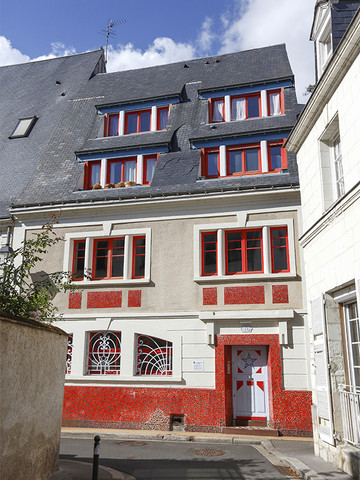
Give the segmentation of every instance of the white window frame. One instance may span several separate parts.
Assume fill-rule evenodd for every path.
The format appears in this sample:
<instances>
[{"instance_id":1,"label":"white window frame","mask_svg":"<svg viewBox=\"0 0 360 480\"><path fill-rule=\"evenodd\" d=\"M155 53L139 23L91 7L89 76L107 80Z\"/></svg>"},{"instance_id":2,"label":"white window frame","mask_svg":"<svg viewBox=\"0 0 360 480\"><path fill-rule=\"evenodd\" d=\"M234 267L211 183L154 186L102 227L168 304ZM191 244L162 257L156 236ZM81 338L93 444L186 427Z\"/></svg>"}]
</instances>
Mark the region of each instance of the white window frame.
<instances>
[{"instance_id":1,"label":"white window frame","mask_svg":"<svg viewBox=\"0 0 360 480\"><path fill-rule=\"evenodd\" d=\"M63 271L67 271L72 272L73 263L74 247L75 240L85 240L85 262L84 269L91 277L91 272L93 260L93 250L94 240L101 239L105 240L117 237L124 237L125 241L124 250L124 275L122 279L113 279L93 280L85 274L83 280L78 282L81 288L99 285L113 285L136 284L146 284L150 283L151 274L150 270L151 264L150 260L151 250L151 228L135 229L111 229L112 227L99 231L68 233L65 236ZM138 236L145 236L145 266L143 278L132 278L133 238Z\"/></svg>"},{"instance_id":2,"label":"white window frame","mask_svg":"<svg viewBox=\"0 0 360 480\"><path fill-rule=\"evenodd\" d=\"M246 221L245 224L235 223L229 223L198 225L194 225L194 255L193 259L194 269L194 282L204 281L217 283L226 280L230 282L241 280L274 278L293 278L297 276L296 267L294 226L294 221L291 219L276 219L278 220L256 221ZM248 273L236 275L225 275L225 231L244 229L255 229L262 228L263 252L263 257L264 273ZM282 226L287 227L288 239L289 261L289 272L272 273L271 254L271 246L270 227L280 227ZM202 232L217 231L218 247L217 253L218 265L218 274L212 276L202 275Z\"/></svg>"}]
</instances>

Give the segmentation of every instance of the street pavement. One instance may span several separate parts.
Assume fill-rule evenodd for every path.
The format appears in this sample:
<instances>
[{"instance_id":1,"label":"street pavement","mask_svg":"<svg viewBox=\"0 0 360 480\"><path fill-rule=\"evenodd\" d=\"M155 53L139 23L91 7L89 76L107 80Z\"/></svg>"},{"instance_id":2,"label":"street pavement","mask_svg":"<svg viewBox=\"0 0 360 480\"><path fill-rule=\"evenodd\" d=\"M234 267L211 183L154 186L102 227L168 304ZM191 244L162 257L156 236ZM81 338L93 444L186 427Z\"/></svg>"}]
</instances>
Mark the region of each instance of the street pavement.
<instances>
[{"instance_id":1,"label":"street pavement","mask_svg":"<svg viewBox=\"0 0 360 480\"><path fill-rule=\"evenodd\" d=\"M93 437L97 434L101 436L99 480L132 480L225 480L229 479L250 480L282 480L292 478L306 478L310 480L346 480L350 477L323 460L314 456L312 440L286 437L247 437L233 435L201 433L120 430L63 428L59 462L60 469L50 480L92 480Z\"/></svg>"}]
</instances>

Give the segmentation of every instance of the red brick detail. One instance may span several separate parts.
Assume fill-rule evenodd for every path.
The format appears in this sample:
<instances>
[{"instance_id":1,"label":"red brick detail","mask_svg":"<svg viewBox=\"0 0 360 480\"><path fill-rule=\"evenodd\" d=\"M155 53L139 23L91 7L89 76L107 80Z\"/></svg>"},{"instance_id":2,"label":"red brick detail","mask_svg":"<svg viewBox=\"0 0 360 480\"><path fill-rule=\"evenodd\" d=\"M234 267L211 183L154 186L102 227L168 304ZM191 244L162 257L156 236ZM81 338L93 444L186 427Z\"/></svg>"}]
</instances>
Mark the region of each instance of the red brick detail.
<instances>
[{"instance_id":1,"label":"red brick detail","mask_svg":"<svg viewBox=\"0 0 360 480\"><path fill-rule=\"evenodd\" d=\"M203 288L203 305L217 305L217 289L216 287L214 288Z\"/></svg>"},{"instance_id":2,"label":"red brick detail","mask_svg":"<svg viewBox=\"0 0 360 480\"><path fill-rule=\"evenodd\" d=\"M264 286L247 286L243 287L224 287L224 301L225 305L236 304L265 304L265 293Z\"/></svg>"},{"instance_id":3,"label":"red brick detail","mask_svg":"<svg viewBox=\"0 0 360 480\"><path fill-rule=\"evenodd\" d=\"M311 393L302 391L284 391L282 386L281 355L278 335L241 334L237 335L217 335L215 351L215 371L216 389L210 389L135 387L65 386L63 421L64 426L78 426L98 428L121 428L170 430L170 414L185 415L185 430L192 431L220 432L223 426L232 425L233 414L231 358L231 349L233 345L265 345L268 350L268 370L270 421L271 427L279 429L283 435L312 436L311 405Z\"/></svg>"},{"instance_id":4,"label":"red brick detail","mask_svg":"<svg viewBox=\"0 0 360 480\"><path fill-rule=\"evenodd\" d=\"M106 291L104 292L88 292L87 299L87 308L116 308L122 306L122 291Z\"/></svg>"},{"instance_id":5,"label":"red brick detail","mask_svg":"<svg viewBox=\"0 0 360 480\"><path fill-rule=\"evenodd\" d=\"M286 285L273 285L272 288L272 299L273 303L289 303L288 292L288 286Z\"/></svg>"},{"instance_id":6,"label":"red brick detail","mask_svg":"<svg viewBox=\"0 0 360 480\"><path fill-rule=\"evenodd\" d=\"M70 292L69 295L69 309L80 309L81 307L82 293L80 292Z\"/></svg>"},{"instance_id":7,"label":"red brick detail","mask_svg":"<svg viewBox=\"0 0 360 480\"><path fill-rule=\"evenodd\" d=\"M141 307L141 290L129 290L128 293L128 307Z\"/></svg>"}]
</instances>

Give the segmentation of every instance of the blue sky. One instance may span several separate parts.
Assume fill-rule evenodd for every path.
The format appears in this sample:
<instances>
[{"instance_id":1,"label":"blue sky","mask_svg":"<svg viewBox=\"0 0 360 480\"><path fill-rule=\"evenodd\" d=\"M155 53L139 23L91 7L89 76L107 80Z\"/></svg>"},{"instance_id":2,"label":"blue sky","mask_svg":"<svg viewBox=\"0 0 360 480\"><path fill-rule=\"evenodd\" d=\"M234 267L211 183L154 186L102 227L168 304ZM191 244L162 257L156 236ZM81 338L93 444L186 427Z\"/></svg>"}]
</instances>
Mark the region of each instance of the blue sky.
<instances>
[{"instance_id":1,"label":"blue sky","mask_svg":"<svg viewBox=\"0 0 360 480\"><path fill-rule=\"evenodd\" d=\"M301 94L309 83L313 83L313 48L309 38L315 0L136 0L132 1L116 0L63 0L59 3L52 0L17 0L0 0L0 66L15 63L94 50L105 44L104 30L109 20L127 20L113 29L115 35L111 37L108 66L109 71L121 70L177 61L221 53L226 53L280 43L286 43L289 56L295 74L299 100L305 101Z\"/></svg>"}]
</instances>

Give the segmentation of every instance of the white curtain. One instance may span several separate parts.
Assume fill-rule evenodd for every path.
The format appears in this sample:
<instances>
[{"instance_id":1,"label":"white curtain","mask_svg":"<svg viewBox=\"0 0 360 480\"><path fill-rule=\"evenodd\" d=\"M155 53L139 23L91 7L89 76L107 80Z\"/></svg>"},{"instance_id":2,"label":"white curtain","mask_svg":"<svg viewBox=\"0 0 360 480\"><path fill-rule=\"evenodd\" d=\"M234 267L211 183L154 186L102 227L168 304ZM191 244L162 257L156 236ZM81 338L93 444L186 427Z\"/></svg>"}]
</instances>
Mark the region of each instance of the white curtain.
<instances>
[{"instance_id":1,"label":"white curtain","mask_svg":"<svg viewBox=\"0 0 360 480\"><path fill-rule=\"evenodd\" d=\"M231 115L231 120L236 121L245 119L246 115L245 98L234 98L233 100L232 98Z\"/></svg>"},{"instance_id":2,"label":"white curtain","mask_svg":"<svg viewBox=\"0 0 360 480\"><path fill-rule=\"evenodd\" d=\"M213 122L217 122L224 121L223 113L223 109L224 101L222 100L215 100L213 103L213 111L212 120Z\"/></svg>"},{"instance_id":3,"label":"white curtain","mask_svg":"<svg viewBox=\"0 0 360 480\"><path fill-rule=\"evenodd\" d=\"M124 181L136 181L136 161L126 161L125 164Z\"/></svg>"},{"instance_id":4,"label":"white curtain","mask_svg":"<svg viewBox=\"0 0 360 480\"><path fill-rule=\"evenodd\" d=\"M269 97L270 111L270 116L279 115L281 114L280 101L280 93L278 92L274 93L270 93Z\"/></svg>"},{"instance_id":5,"label":"white curtain","mask_svg":"<svg viewBox=\"0 0 360 480\"><path fill-rule=\"evenodd\" d=\"M147 158L146 171L146 182L151 182L154 172L156 164L156 159L154 158L149 158L148 160Z\"/></svg>"}]
</instances>

